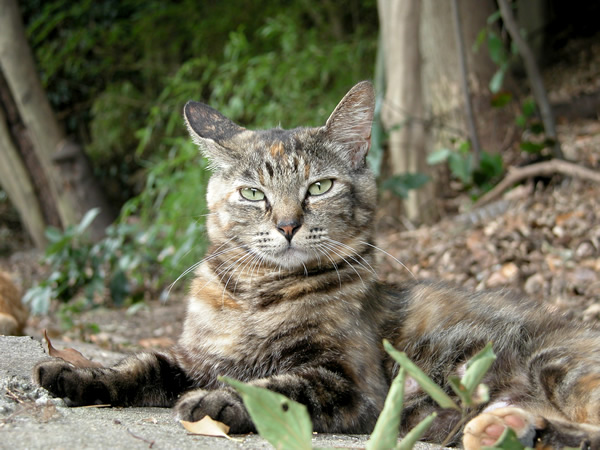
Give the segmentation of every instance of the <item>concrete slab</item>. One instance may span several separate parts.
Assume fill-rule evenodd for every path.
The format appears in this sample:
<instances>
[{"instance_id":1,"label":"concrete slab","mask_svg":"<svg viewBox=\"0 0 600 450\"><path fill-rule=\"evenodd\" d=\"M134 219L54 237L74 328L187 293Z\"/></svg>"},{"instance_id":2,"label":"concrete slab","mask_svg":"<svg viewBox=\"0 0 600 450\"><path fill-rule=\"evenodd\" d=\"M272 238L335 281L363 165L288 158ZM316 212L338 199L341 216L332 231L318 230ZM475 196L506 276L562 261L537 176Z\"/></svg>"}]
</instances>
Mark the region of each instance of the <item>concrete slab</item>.
<instances>
[{"instance_id":1,"label":"concrete slab","mask_svg":"<svg viewBox=\"0 0 600 450\"><path fill-rule=\"evenodd\" d=\"M40 342L28 337L0 337L0 449L148 449L272 449L271 445L257 435L236 436L237 441L190 435L174 418L170 409L160 408L97 408L93 407L67 408L61 399L52 398L45 390L33 385L30 376L33 365L46 356ZM368 436L316 434L312 446L332 448L364 448ZM426 450L439 447L420 443L417 449ZM102 350L97 350L98 359L102 359ZM109 354L106 359L114 359L115 355Z\"/></svg>"}]
</instances>

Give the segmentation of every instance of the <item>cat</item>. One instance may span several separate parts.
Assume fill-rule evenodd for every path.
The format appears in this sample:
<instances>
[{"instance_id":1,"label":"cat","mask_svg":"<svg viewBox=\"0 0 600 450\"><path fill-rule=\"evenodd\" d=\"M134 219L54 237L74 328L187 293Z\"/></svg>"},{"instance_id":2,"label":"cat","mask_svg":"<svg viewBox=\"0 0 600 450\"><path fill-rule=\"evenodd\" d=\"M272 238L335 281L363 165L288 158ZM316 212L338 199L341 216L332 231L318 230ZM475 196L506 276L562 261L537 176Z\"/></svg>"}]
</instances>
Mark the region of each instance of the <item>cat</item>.
<instances>
[{"instance_id":1,"label":"cat","mask_svg":"<svg viewBox=\"0 0 600 450\"><path fill-rule=\"evenodd\" d=\"M19 290L12 281L10 277L7 273L0 270L0 335L22 335L29 314L22 302Z\"/></svg>"},{"instance_id":2,"label":"cat","mask_svg":"<svg viewBox=\"0 0 600 450\"><path fill-rule=\"evenodd\" d=\"M508 425L529 445L538 444L600 447L600 391L600 333L567 322L545 310L542 305L504 292L469 293L440 283L415 281L393 287L379 281L375 270L374 221L377 192L375 178L366 163L374 111L374 89L368 80L351 88L322 127L249 131L203 103L187 102L183 114L190 134L210 162L213 173L207 188L207 228L212 247L196 269L189 293L189 303L182 336L174 349L140 354L127 358L112 368L77 368L61 360L41 361L34 369L33 380L72 405L99 404L174 407L178 418L193 422L207 415L230 426L233 434L256 430L238 394L217 379L222 374L281 393L307 406L315 431L326 433L371 433L398 367L382 348L384 337L406 354L452 396L447 378L464 372L466 361L491 341L498 357L483 381L489 386L491 403L475 408L466 426L457 426L462 417L455 410L442 410L415 384L407 383L401 432L405 432L434 410L440 414L423 439L440 443L456 427L450 442L475 449L492 443Z\"/></svg>"}]
</instances>

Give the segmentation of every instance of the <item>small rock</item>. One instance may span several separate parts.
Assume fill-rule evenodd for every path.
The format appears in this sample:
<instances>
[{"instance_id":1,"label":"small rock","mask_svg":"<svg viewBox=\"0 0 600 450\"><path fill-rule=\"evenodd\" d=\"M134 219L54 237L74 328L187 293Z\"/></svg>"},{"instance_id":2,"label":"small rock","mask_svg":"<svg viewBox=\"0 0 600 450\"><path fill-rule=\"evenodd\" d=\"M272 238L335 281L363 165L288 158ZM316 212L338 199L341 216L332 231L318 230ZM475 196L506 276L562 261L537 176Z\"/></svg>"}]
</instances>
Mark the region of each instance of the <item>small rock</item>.
<instances>
[{"instance_id":1,"label":"small rock","mask_svg":"<svg viewBox=\"0 0 600 450\"><path fill-rule=\"evenodd\" d=\"M546 282L543 275L541 273L537 273L527 278L524 285L524 289L527 294L532 295L538 294L546 290Z\"/></svg>"},{"instance_id":2,"label":"small rock","mask_svg":"<svg viewBox=\"0 0 600 450\"><path fill-rule=\"evenodd\" d=\"M586 321L594 321L598 320L598 317L600 313L600 304L596 303L591 305L583 312L583 320Z\"/></svg>"}]
</instances>

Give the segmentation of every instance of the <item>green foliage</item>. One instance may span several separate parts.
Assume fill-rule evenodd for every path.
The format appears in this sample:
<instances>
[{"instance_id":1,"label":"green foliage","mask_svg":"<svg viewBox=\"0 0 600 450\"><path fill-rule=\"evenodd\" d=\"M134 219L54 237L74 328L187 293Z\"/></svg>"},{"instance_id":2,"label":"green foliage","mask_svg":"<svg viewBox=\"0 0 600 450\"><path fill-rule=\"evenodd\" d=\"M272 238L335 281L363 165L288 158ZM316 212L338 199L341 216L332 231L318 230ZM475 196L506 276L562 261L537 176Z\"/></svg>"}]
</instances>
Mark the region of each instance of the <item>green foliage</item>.
<instances>
[{"instance_id":1,"label":"green foliage","mask_svg":"<svg viewBox=\"0 0 600 450\"><path fill-rule=\"evenodd\" d=\"M258 387L249 385L227 377L221 377L220 380L229 384L237 390L242 397L244 403L260 435L277 449L304 450L311 449L312 429L312 422L305 406L289 399L283 395Z\"/></svg>"},{"instance_id":2,"label":"green foliage","mask_svg":"<svg viewBox=\"0 0 600 450\"><path fill-rule=\"evenodd\" d=\"M506 428L496 443L494 447L482 447L485 448L491 448L507 450L524 450L525 446L520 442L515 432L510 428Z\"/></svg>"},{"instance_id":3,"label":"green foliage","mask_svg":"<svg viewBox=\"0 0 600 450\"><path fill-rule=\"evenodd\" d=\"M406 173L393 176L384 180L381 184L381 189L391 191L393 194L402 198L407 198L410 190L419 188L428 182L430 178L426 174L420 173Z\"/></svg>"},{"instance_id":4,"label":"green foliage","mask_svg":"<svg viewBox=\"0 0 600 450\"><path fill-rule=\"evenodd\" d=\"M407 375L411 376L442 408L449 408L461 411L465 421L468 416L469 408L487 402L488 398L480 395L488 389L480 382L496 359L490 343L467 362L467 368L462 378L456 378L450 383L461 400L461 407L403 353L395 349L386 339L383 344L386 351L400 366L400 371L392 383L382 411L378 419L373 432L366 446L367 450L381 450L394 448L402 450L410 450L431 425L437 416L435 412L425 418L398 443L398 436L402 415L404 388ZM278 449L311 449L312 423L305 407L280 394L240 382L227 377L219 379L229 384L239 392L250 415L260 435ZM510 432L505 432L496 448L510 449L523 447L515 447Z\"/></svg>"},{"instance_id":5,"label":"green foliage","mask_svg":"<svg viewBox=\"0 0 600 450\"><path fill-rule=\"evenodd\" d=\"M342 4L282 4L276 1L255 2L232 0L225 2L108 0L73 2L63 0L24 0L21 5L28 33L46 91L59 118L64 118L67 131L86 147L96 174L111 200L122 209L119 221L108 232L107 239L95 245L78 233L52 231L56 242L46 257L53 269L51 278L30 292L29 298L36 311L47 311L51 298L67 299L83 290L88 300L108 292L115 303L129 302L137 285L154 285L167 278L173 279L201 258L207 246L204 224L206 184L209 176L205 162L187 136L182 117L182 108L189 99L204 101L245 126L256 128L322 124L346 90L360 79L371 78L377 37L377 9L374 1L356 3L352 9ZM331 21L338 21L339 27L333 27Z\"/></svg>"},{"instance_id":6,"label":"green foliage","mask_svg":"<svg viewBox=\"0 0 600 450\"><path fill-rule=\"evenodd\" d=\"M504 173L504 166L501 155L497 154L493 154L483 151L480 155L479 165L475 166L473 160L473 155L470 149L470 145L469 141L463 141L456 150L448 148L443 148L435 151L429 154L427 160L428 164L433 165L443 163L447 163L451 174L461 182L465 188L473 190L475 193L491 189Z\"/></svg>"},{"instance_id":7,"label":"green foliage","mask_svg":"<svg viewBox=\"0 0 600 450\"><path fill-rule=\"evenodd\" d=\"M366 445L366 450L388 449L396 446L401 420L401 415L403 407L403 403L406 374L406 370L402 367L391 385L383 409L378 419L374 429Z\"/></svg>"}]
</instances>

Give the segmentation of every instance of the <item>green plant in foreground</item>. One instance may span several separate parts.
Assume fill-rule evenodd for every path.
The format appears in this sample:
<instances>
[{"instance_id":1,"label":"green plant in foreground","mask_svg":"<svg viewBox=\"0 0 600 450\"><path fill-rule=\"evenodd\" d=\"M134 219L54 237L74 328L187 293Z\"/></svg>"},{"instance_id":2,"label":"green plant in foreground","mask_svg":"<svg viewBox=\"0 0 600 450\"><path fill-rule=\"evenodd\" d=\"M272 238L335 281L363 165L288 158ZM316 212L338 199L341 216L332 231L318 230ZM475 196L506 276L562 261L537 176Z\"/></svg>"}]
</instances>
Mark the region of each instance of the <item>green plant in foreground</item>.
<instances>
[{"instance_id":1,"label":"green plant in foreground","mask_svg":"<svg viewBox=\"0 0 600 450\"><path fill-rule=\"evenodd\" d=\"M411 449L436 418L435 412L427 417L398 442L398 437L403 405L404 387L406 376L410 376L443 408L451 408L462 412L463 418L462 425L468 416L469 408L488 401L487 388L480 382L496 359L491 343L468 361L465 373L461 378L455 377L450 379L450 385L460 400L460 406L408 358L406 354L395 349L388 341L384 339L384 348L400 366L400 371L392 383L382 411L379 417L374 430L366 446L367 450L399 449L404 450ZM278 449L308 450L312 448L312 423L306 407L280 394L222 376L221 381L228 383L238 391L261 436ZM493 448L509 450L520 450L524 449L512 430L507 429Z\"/></svg>"}]
</instances>

